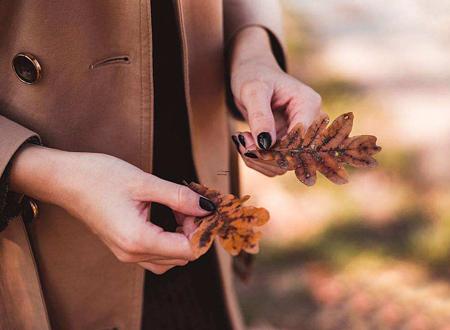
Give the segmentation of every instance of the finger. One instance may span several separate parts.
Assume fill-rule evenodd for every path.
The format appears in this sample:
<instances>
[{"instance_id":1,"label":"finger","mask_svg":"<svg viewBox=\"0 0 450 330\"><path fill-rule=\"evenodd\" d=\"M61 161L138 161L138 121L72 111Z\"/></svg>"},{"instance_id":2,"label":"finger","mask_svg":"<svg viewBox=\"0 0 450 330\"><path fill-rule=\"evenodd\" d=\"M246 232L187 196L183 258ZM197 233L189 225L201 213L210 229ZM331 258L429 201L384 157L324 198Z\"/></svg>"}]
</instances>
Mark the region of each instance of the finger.
<instances>
[{"instance_id":1,"label":"finger","mask_svg":"<svg viewBox=\"0 0 450 330\"><path fill-rule=\"evenodd\" d=\"M118 247L113 245L111 249L118 259L122 262L127 263L131 263L148 262L157 264L178 265L184 265L189 262L190 259L186 258L187 259L182 259L172 258L157 256L148 253L130 252L126 252Z\"/></svg>"},{"instance_id":2,"label":"finger","mask_svg":"<svg viewBox=\"0 0 450 330\"><path fill-rule=\"evenodd\" d=\"M289 126L288 131L298 124L300 124L306 129L310 127L313 122L319 114L321 107L321 99L320 95L313 90L307 86L303 86L303 90L300 95L291 100L288 105L286 109L288 116Z\"/></svg>"},{"instance_id":3,"label":"finger","mask_svg":"<svg viewBox=\"0 0 450 330\"><path fill-rule=\"evenodd\" d=\"M241 152L240 147L241 149L241 145L238 139L238 135L234 134L231 137L232 140L234 144L236 149L239 153Z\"/></svg>"},{"instance_id":4,"label":"finger","mask_svg":"<svg viewBox=\"0 0 450 330\"><path fill-rule=\"evenodd\" d=\"M246 149L245 147L244 140L242 140L242 137L240 133L235 134L237 135L232 135L232 139L236 147L236 149L242 156L243 152L244 154ZM241 139L241 141L238 140Z\"/></svg>"},{"instance_id":5,"label":"finger","mask_svg":"<svg viewBox=\"0 0 450 330\"><path fill-rule=\"evenodd\" d=\"M257 156L253 153L248 150L255 150L256 148L255 142L251 133L247 132L242 132L237 134L237 139L239 143L239 150L244 161L247 166L255 170L260 172L265 175L271 177L284 174L287 171L273 164L268 164L261 161L257 159Z\"/></svg>"},{"instance_id":6,"label":"finger","mask_svg":"<svg viewBox=\"0 0 450 330\"><path fill-rule=\"evenodd\" d=\"M261 161L257 159L257 155L250 150L255 150L256 148L253 137L250 132L242 132L238 133L239 149L242 157L246 165L256 170L262 170L262 173L269 176L272 176L284 174L286 171L273 164L268 164Z\"/></svg>"},{"instance_id":7,"label":"finger","mask_svg":"<svg viewBox=\"0 0 450 330\"><path fill-rule=\"evenodd\" d=\"M276 174L284 174L287 170L282 168L277 165L276 161L272 160L263 160L258 158L257 154L253 151L249 151L244 153L243 157L244 163L245 161L246 165L251 164L255 164L270 171L272 171Z\"/></svg>"},{"instance_id":8,"label":"finger","mask_svg":"<svg viewBox=\"0 0 450 330\"><path fill-rule=\"evenodd\" d=\"M196 230L198 226L195 223L195 218L191 217L187 217L189 218L186 218L183 224L182 229L183 234L190 238L190 235Z\"/></svg>"},{"instance_id":9,"label":"finger","mask_svg":"<svg viewBox=\"0 0 450 330\"><path fill-rule=\"evenodd\" d=\"M166 205L175 211L177 211L186 215L200 216L204 216L215 210L216 208L215 204L208 199L196 193L186 186L177 184L169 181L164 180L152 175L147 175L145 187L143 189L143 193L141 197L145 200L151 201Z\"/></svg>"},{"instance_id":10,"label":"finger","mask_svg":"<svg viewBox=\"0 0 450 330\"><path fill-rule=\"evenodd\" d=\"M252 169L266 176L270 177L274 177L277 175L271 171L268 170L255 164L248 164L247 166Z\"/></svg>"},{"instance_id":11,"label":"finger","mask_svg":"<svg viewBox=\"0 0 450 330\"><path fill-rule=\"evenodd\" d=\"M185 216L177 212L174 212L177 223L180 226L176 228L176 232L181 233L188 237L191 233L195 231L197 227L194 222L195 221L195 217L189 216Z\"/></svg>"},{"instance_id":12,"label":"finger","mask_svg":"<svg viewBox=\"0 0 450 330\"><path fill-rule=\"evenodd\" d=\"M273 176L284 174L283 170L278 168L275 170L263 165L259 162L254 160L244 160L247 166L265 175L271 177L275 177Z\"/></svg>"},{"instance_id":13,"label":"finger","mask_svg":"<svg viewBox=\"0 0 450 330\"><path fill-rule=\"evenodd\" d=\"M270 172L271 172L276 175L282 175L286 173L287 171L287 170L274 165L263 163L263 161L257 160L251 160L249 163L252 165L257 166Z\"/></svg>"},{"instance_id":14,"label":"finger","mask_svg":"<svg viewBox=\"0 0 450 330\"><path fill-rule=\"evenodd\" d=\"M179 212L175 211L173 211L174 216L176 221L178 225L183 225L184 220L186 217L186 216Z\"/></svg>"},{"instance_id":15,"label":"finger","mask_svg":"<svg viewBox=\"0 0 450 330\"><path fill-rule=\"evenodd\" d=\"M178 259L193 260L194 256L190 243L187 237L183 234L163 231L163 229L149 222L146 222L143 230L140 231L139 237L137 240L138 249L133 252L138 253L146 253L151 256L162 257L162 259Z\"/></svg>"},{"instance_id":16,"label":"finger","mask_svg":"<svg viewBox=\"0 0 450 330\"><path fill-rule=\"evenodd\" d=\"M115 253L119 260L120 261L126 263L134 263L147 262L156 264L167 265L174 265L176 266L185 265L190 261L187 259L169 259L162 257L158 257L152 256L148 254L126 254L122 252L117 252L119 253Z\"/></svg>"},{"instance_id":17,"label":"finger","mask_svg":"<svg viewBox=\"0 0 450 330\"><path fill-rule=\"evenodd\" d=\"M276 139L275 123L271 106L271 102L273 91L266 83L257 81L248 83L241 88L241 101L248 114L248 119L252 134L259 147L266 150L270 148Z\"/></svg>"},{"instance_id":18,"label":"finger","mask_svg":"<svg viewBox=\"0 0 450 330\"><path fill-rule=\"evenodd\" d=\"M180 259L154 259L150 261L151 263L156 265L173 266L184 266L189 262L188 260Z\"/></svg>"},{"instance_id":19,"label":"finger","mask_svg":"<svg viewBox=\"0 0 450 330\"><path fill-rule=\"evenodd\" d=\"M240 132L242 133L238 133L239 149L240 153L244 160L244 161L252 159L257 160L258 157L253 151L257 150L257 147L253 138L252 134L249 132Z\"/></svg>"},{"instance_id":20,"label":"finger","mask_svg":"<svg viewBox=\"0 0 450 330\"><path fill-rule=\"evenodd\" d=\"M233 141L237 148L240 153L242 153L246 150L256 150L257 148L255 140L250 132L238 132L232 136ZM276 133L277 139L286 135L288 127L287 124L287 116L284 107L282 111L274 111L273 113L275 120L276 129Z\"/></svg>"},{"instance_id":21,"label":"finger","mask_svg":"<svg viewBox=\"0 0 450 330\"><path fill-rule=\"evenodd\" d=\"M240 150L242 154L249 150L256 150L257 148L255 141L251 133L249 132L239 132L237 135L237 139L239 143Z\"/></svg>"},{"instance_id":22,"label":"finger","mask_svg":"<svg viewBox=\"0 0 450 330\"><path fill-rule=\"evenodd\" d=\"M283 137L287 134L288 128L288 115L285 110L285 107L281 108L283 109L273 110L276 128L277 139L279 139Z\"/></svg>"},{"instance_id":23,"label":"finger","mask_svg":"<svg viewBox=\"0 0 450 330\"><path fill-rule=\"evenodd\" d=\"M166 272L172 268L176 266L172 265L159 265L148 262L142 262L138 264L145 269L155 274L160 275Z\"/></svg>"}]
</instances>

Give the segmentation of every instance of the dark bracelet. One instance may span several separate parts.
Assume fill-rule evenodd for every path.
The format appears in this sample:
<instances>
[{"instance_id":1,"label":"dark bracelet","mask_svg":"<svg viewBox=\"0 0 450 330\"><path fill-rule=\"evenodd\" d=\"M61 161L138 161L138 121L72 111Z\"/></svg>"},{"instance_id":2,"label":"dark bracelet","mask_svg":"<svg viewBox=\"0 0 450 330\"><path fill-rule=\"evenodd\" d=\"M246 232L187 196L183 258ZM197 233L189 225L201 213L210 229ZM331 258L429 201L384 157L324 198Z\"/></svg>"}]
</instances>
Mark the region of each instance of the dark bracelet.
<instances>
[{"instance_id":1,"label":"dark bracelet","mask_svg":"<svg viewBox=\"0 0 450 330\"><path fill-rule=\"evenodd\" d=\"M5 212L8 198L9 188L9 175L11 164L10 162L6 168L3 174L0 179L0 231L4 230L7 227L10 217L5 216L7 215L5 214L10 212Z\"/></svg>"}]
</instances>

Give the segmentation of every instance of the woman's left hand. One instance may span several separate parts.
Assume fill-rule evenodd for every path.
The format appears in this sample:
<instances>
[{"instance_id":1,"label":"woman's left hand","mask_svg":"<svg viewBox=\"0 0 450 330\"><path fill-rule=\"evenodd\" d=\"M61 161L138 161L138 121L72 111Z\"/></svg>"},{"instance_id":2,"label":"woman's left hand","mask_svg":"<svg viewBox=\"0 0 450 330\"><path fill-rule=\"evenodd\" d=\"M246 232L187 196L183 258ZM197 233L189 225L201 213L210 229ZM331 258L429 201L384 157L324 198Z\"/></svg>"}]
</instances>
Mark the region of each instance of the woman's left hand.
<instances>
[{"instance_id":1,"label":"woman's left hand","mask_svg":"<svg viewBox=\"0 0 450 330\"><path fill-rule=\"evenodd\" d=\"M301 124L306 130L318 115L321 107L321 96L312 89L298 80L282 71L272 53L268 32L259 27L248 27L239 32L234 39L230 65L231 73L231 87L235 103L250 127L251 132L242 132L232 136L238 150L247 166L256 170L268 176L272 176L284 174L285 170L272 165L263 164L255 160L256 156L248 151L258 149L269 149L280 138L296 125Z\"/></svg>"}]
</instances>

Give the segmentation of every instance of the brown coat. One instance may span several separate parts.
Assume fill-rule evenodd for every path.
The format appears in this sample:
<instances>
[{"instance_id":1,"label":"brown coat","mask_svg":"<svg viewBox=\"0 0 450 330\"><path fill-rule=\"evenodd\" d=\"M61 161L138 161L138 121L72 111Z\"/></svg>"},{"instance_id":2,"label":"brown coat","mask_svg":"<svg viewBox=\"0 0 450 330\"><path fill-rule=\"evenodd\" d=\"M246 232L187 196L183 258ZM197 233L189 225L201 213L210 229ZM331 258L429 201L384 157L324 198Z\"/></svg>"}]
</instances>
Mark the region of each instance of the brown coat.
<instances>
[{"instance_id":1,"label":"brown coat","mask_svg":"<svg viewBox=\"0 0 450 330\"><path fill-rule=\"evenodd\" d=\"M106 153L123 159L151 173L152 153L152 82L150 0L80 0L0 1L0 176L21 144L32 136L38 135L45 146L71 151L84 151ZM144 270L137 266L120 263L104 245L83 225L56 206L39 203L40 216L26 230L20 218L15 219L0 235L0 329L49 329L51 324L55 329L106 329L114 327L131 330L140 328ZM280 36L279 8L276 0L177 0L177 12L181 30L185 84L194 160L201 183L225 191L229 189L228 177L215 175L218 171L227 170L229 165L227 113L224 104L224 47L237 30L250 25L263 25L275 36ZM21 52L34 54L42 67L42 78L30 86L19 81L11 65L12 57ZM229 258L219 251L228 310L237 329L242 325L232 289ZM128 61L121 60L92 68L92 64L117 56L126 56Z\"/></svg>"}]
</instances>

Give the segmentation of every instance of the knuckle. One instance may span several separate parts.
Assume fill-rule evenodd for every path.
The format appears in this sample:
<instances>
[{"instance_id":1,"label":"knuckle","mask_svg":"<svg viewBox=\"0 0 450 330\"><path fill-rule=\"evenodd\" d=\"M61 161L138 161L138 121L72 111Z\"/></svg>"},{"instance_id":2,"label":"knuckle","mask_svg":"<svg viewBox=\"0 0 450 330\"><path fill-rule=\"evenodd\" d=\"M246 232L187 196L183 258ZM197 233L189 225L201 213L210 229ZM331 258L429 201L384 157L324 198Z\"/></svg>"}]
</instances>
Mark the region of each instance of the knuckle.
<instances>
[{"instance_id":1,"label":"knuckle","mask_svg":"<svg viewBox=\"0 0 450 330\"><path fill-rule=\"evenodd\" d=\"M141 176L134 176L128 180L128 185L131 191L138 193L142 191L145 184L145 179Z\"/></svg>"},{"instance_id":2,"label":"knuckle","mask_svg":"<svg viewBox=\"0 0 450 330\"><path fill-rule=\"evenodd\" d=\"M138 237L134 235L129 235L131 236L123 236L119 238L117 243L120 248L127 254L131 254L138 253L140 245L139 239Z\"/></svg>"},{"instance_id":3,"label":"knuckle","mask_svg":"<svg viewBox=\"0 0 450 330\"><path fill-rule=\"evenodd\" d=\"M176 202L177 206L176 204L177 209L179 209L186 205L190 205L190 202L192 202L194 194L188 187L180 185L178 189Z\"/></svg>"},{"instance_id":4,"label":"knuckle","mask_svg":"<svg viewBox=\"0 0 450 330\"><path fill-rule=\"evenodd\" d=\"M313 90L311 90L311 96L310 94L311 103L313 104L314 108L319 109L321 107L322 103L322 98L320 94Z\"/></svg>"}]
</instances>

